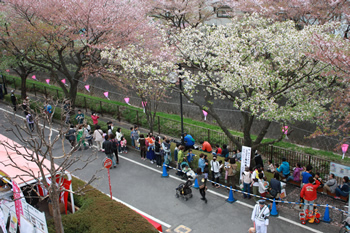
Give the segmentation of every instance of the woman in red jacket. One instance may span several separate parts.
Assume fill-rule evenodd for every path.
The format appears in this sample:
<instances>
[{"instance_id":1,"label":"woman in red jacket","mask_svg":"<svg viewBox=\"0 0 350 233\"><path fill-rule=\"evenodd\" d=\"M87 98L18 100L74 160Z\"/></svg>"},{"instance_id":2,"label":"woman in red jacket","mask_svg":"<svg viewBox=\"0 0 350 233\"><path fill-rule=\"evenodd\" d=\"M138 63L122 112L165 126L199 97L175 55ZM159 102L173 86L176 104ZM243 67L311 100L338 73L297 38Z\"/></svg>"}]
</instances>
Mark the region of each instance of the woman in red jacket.
<instances>
[{"instance_id":1,"label":"woman in red jacket","mask_svg":"<svg viewBox=\"0 0 350 233\"><path fill-rule=\"evenodd\" d=\"M94 126L95 125L99 124L98 123L99 115L98 117L97 113L93 112L91 116Z\"/></svg>"}]
</instances>

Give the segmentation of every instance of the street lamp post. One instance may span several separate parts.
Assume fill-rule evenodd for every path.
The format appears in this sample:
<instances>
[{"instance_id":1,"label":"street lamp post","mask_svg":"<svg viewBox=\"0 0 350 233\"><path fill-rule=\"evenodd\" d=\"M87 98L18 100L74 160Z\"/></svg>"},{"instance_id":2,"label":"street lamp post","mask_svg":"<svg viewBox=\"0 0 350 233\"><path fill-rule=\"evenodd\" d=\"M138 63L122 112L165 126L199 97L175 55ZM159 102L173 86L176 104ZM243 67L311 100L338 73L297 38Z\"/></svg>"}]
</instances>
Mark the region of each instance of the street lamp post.
<instances>
[{"instance_id":1,"label":"street lamp post","mask_svg":"<svg viewBox=\"0 0 350 233\"><path fill-rule=\"evenodd\" d=\"M170 72L168 76L170 83L175 84L179 81L180 97L180 109L181 127L181 145L184 145L184 135L183 118L183 112L182 95L182 78L175 72ZM181 70L181 65L180 68Z\"/></svg>"}]
</instances>

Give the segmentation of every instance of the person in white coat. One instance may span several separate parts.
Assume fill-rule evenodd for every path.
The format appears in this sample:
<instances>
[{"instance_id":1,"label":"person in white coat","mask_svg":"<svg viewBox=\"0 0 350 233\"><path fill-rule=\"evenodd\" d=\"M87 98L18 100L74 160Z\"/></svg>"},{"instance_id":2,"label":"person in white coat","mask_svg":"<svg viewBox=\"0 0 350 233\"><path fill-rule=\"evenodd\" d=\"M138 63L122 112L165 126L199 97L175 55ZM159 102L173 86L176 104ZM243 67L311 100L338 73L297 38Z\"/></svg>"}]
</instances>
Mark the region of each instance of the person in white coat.
<instances>
[{"instance_id":1,"label":"person in white coat","mask_svg":"<svg viewBox=\"0 0 350 233\"><path fill-rule=\"evenodd\" d=\"M270 211L267 205L265 205L265 200L259 200L258 202L255 206L252 213L251 219L255 224L256 233L267 233L267 227L269 224L269 219Z\"/></svg>"},{"instance_id":2,"label":"person in white coat","mask_svg":"<svg viewBox=\"0 0 350 233\"><path fill-rule=\"evenodd\" d=\"M99 125L96 125L95 130L93 134L93 138L95 141L97 145L97 149L100 151L104 151L102 149L102 144L104 140L103 141L104 137L103 134L104 134Z\"/></svg>"}]
</instances>

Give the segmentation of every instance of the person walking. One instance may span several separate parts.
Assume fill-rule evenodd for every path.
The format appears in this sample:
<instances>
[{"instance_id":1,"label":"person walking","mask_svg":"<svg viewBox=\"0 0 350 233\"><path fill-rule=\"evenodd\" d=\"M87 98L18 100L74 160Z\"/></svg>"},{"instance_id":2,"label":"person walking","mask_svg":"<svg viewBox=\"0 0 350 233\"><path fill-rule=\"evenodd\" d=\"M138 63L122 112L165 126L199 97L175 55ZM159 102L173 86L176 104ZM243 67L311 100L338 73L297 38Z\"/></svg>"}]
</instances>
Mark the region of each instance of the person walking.
<instances>
[{"instance_id":1,"label":"person walking","mask_svg":"<svg viewBox=\"0 0 350 233\"><path fill-rule=\"evenodd\" d=\"M206 196L206 188L207 190L206 182L207 180L202 172L201 168L197 168L196 173L197 171L197 175L195 176L195 180L196 178L198 182L200 195L202 196L201 200L203 200L206 204L207 202L207 200L205 196Z\"/></svg>"},{"instance_id":2,"label":"person walking","mask_svg":"<svg viewBox=\"0 0 350 233\"><path fill-rule=\"evenodd\" d=\"M215 156L213 156L213 160L211 160L210 165L211 165L212 179L212 180L216 182L217 184L212 183L213 187L220 188L219 182L220 176L220 165L218 161L217 162L217 157Z\"/></svg>"},{"instance_id":3,"label":"person walking","mask_svg":"<svg viewBox=\"0 0 350 233\"><path fill-rule=\"evenodd\" d=\"M108 135L105 136L105 141L103 142L102 147L103 148L106 155L106 156L112 160L112 164L115 169L116 167L116 162L115 158L113 154L113 147L112 143L109 139ZM110 170L112 168L111 166Z\"/></svg>"},{"instance_id":4,"label":"person walking","mask_svg":"<svg viewBox=\"0 0 350 233\"><path fill-rule=\"evenodd\" d=\"M14 90L11 90L11 95L10 96L13 107L13 110L16 111L17 110L16 106L17 108L17 99L14 93Z\"/></svg>"},{"instance_id":5,"label":"person walking","mask_svg":"<svg viewBox=\"0 0 350 233\"><path fill-rule=\"evenodd\" d=\"M252 221L254 222L256 233L267 233L267 226L269 225L269 221L270 211L267 205L265 205L265 200L262 199L258 201L258 202L254 207L251 218Z\"/></svg>"},{"instance_id":6,"label":"person walking","mask_svg":"<svg viewBox=\"0 0 350 233\"><path fill-rule=\"evenodd\" d=\"M119 142L116 138L115 135L111 134L110 136L109 134L110 140L112 143L112 152L114 153L116 160L116 164L119 164L119 157L118 155L119 151L118 147L119 149Z\"/></svg>"},{"instance_id":7,"label":"person walking","mask_svg":"<svg viewBox=\"0 0 350 233\"><path fill-rule=\"evenodd\" d=\"M96 124L95 129L95 130L93 134L93 138L97 145L97 149L98 151L102 151L102 143L104 138L103 137L103 132L98 124L97 126Z\"/></svg>"},{"instance_id":8,"label":"person walking","mask_svg":"<svg viewBox=\"0 0 350 233\"><path fill-rule=\"evenodd\" d=\"M34 119L32 115L28 112L26 112L26 118L29 128L31 131L32 133L34 130Z\"/></svg>"},{"instance_id":9,"label":"person walking","mask_svg":"<svg viewBox=\"0 0 350 233\"><path fill-rule=\"evenodd\" d=\"M144 160L146 160L146 151L147 153L146 141L143 134L141 134L138 138L138 139L135 143L136 146L136 143L139 144L140 148L141 159Z\"/></svg>"}]
</instances>

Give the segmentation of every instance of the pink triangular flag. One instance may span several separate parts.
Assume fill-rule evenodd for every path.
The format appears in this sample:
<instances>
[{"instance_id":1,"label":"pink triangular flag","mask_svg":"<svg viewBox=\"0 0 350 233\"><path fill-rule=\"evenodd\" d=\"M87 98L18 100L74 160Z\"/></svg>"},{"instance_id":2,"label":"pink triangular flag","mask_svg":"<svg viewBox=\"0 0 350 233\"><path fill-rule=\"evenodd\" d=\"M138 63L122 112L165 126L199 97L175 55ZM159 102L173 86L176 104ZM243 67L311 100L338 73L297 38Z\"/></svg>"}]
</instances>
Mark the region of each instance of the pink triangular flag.
<instances>
[{"instance_id":1,"label":"pink triangular flag","mask_svg":"<svg viewBox=\"0 0 350 233\"><path fill-rule=\"evenodd\" d=\"M346 152L347 152L349 145L347 144L342 144L342 146L341 146L343 154L342 158L343 160Z\"/></svg>"},{"instance_id":2,"label":"pink triangular flag","mask_svg":"<svg viewBox=\"0 0 350 233\"><path fill-rule=\"evenodd\" d=\"M46 79L46 82L49 86L50 84L50 79Z\"/></svg>"},{"instance_id":3,"label":"pink triangular flag","mask_svg":"<svg viewBox=\"0 0 350 233\"><path fill-rule=\"evenodd\" d=\"M10 70L8 69L6 69L6 72L10 72Z\"/></svg>"},{"instance_id":4,"label":"pink triangular flag","mask_svg":"<svg viewBox=\"0 0 350 233\"><path fill-rule=\"evenodd\" d=\"M35 74L34 76L33 74L32 79L37 81Z\"/></svg>"},{"instance_id":5,"label":"pink triangular flag","mask_svg":"<svg viewBox=\"0 0 350 233\"><path fill-rule=\"evenodd\" d=\"M89 85L85 85L86 90L89 92L91 92L89 90L90 86Z\"/></svg>"},{"instance_id":6,"label":"pink triangular flag","mask_svg":"<svg viewBox=\"0 0 350 233\"><path fill-rule=\"evenodd\" d=\"M285 135L287 140L288 138L289 140L287 133L288 135L288 128L290 127L286 126L284 126L282 127L282 131Z\"/></svg>"},{"instance_id":7,"label":"pink triangular flag","mask_svg":"<svg viewBox=\"0 0 350 233\"><path fill-rule=\"evenodd\" d=\"M129 102L130 99L127 97L123 99L125 100L125 102L129 105L130 105Z\"/></svg>"},{"instance_id":8,"label":"pink triangular flag","mask_svg":"<svg viewBox=\"0 0 350 233\"><path fill-rule=\"evenodd\" d=\"M205 110L202 110L203 113L205 118L204 119L205 121L208 114Z\"/></svg>"},{"instance_id":9,"label":"pink triangular flag","mask_svg":"<svg viewBox=\"0 0 350 233\"><path fill-rule=\"evenodd\" d=\"M66 79L62 79L61 81L65 86L69 86L66 84Z\"/></svg>"},{"instance_id":10,"label":"pink triangular flag","mask_svg":"<svg viewBox=\"0 0 350 233\"><path fill-rule=\"evenodd\" d=\"M146 100L144 103L142 100L143 111L145 114L145 108L147 104Z\"/></svg>"},{"instance_id":11,"label":"pink triangular flag","mask_svg":"<svg viewBox=\"0 0 350 233\"><path fill-rule=\"evenodd\" d=\"M105 97L109 100L110 100L108 96L109 93L108 92L104 92Z\"/></svg>"}]
</instances>

